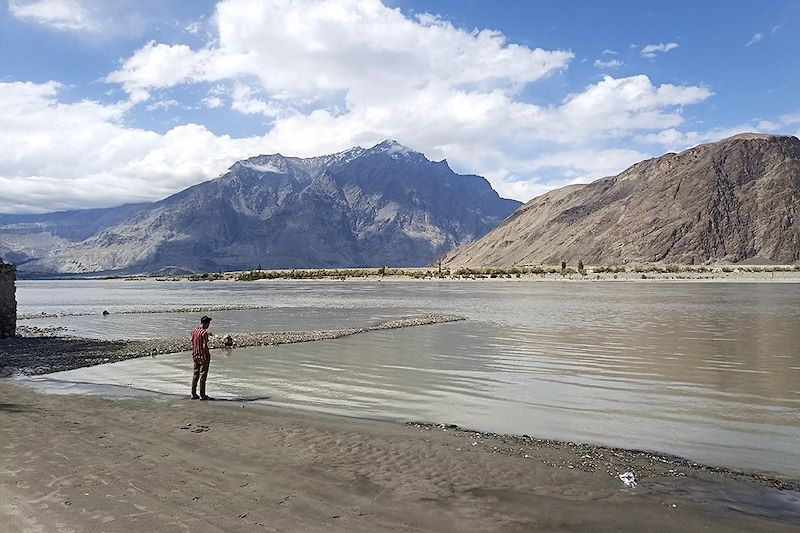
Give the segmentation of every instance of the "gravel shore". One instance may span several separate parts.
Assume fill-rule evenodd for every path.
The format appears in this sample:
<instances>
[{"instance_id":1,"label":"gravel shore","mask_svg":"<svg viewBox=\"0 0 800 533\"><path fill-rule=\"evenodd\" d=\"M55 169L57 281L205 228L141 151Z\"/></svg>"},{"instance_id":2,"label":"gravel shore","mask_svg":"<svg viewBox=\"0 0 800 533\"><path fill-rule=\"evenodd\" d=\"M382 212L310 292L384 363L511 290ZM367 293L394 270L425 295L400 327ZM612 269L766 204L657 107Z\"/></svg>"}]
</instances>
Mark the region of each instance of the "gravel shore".
<instances>
[{"instance_id":1,"label":"gravel shore","mask_svg":"<svg viewBox=\"0 0 800 533\"><path fill-rule=\"evenodd\" d=\"M42 329L20 326L17 337L0 339L0 378L18 374L35 375L68 370L140 357L192 350L189 336L178 338L135 340L115 340L111 341L59 335L59 328ZM464 318L444 315L431 314L406 317L368 326L331 330L233 333L237 347L273 345L333 339L370 331L392 329L456 321ZM211 340L211 348L222 348L222 336L213 336Z\"/></svg>"}]
</instances>

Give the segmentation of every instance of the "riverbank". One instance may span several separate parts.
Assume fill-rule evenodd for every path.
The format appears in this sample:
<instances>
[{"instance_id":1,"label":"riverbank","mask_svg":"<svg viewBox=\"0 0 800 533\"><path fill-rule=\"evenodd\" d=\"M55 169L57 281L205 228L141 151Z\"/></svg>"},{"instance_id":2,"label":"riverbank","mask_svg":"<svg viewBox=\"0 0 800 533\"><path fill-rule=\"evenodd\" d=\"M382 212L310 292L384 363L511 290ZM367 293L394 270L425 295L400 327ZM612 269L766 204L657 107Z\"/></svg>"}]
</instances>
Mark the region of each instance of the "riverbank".
<instances>
[{"instance_id":1,"label":"riverbank","mask_svg":"<svg viewBox=\"0 0 800 533\"><path fill-rule=\"evenodd\" d=\"M446 426L391 424L231 402L200 402L158 395L112 400L99 397L46 395L6 382L0 382L0 426L11 429L4 441L5 466L0 472L0 521L15 531L142 531L199 529L225 531L611 531L797 531L799 501L797 491L780 491L758 480L672 462L653 454L477 433ZM632 471L638 484L629 488L618 477Z\"/></svg>"},{"instance_id":2,"label":"riverbank","mask_svg":"<svg viewBox=\"0 0 800 533\"><path fill-rule=\"evenodd\" d=\"M691 281L777 281L800 282L800 265L709 265L638 264L617 266L554 266L447 268L414 267L408 268L363 268L263 270L193 274L170 276L152 276L144 275L116 276L104 279L172 281L257 281L302 280L306 281L323 280L372 280L391 281L418 280L461 281L490 279L495 280L546 281L627 281L656 280Z\"/></svg>"},{"instance_id":3,"label":"riverbank","mask_svg":"<svg viewBox=\"0 0 800 533\"><path fill-rule=\"evenodd\" d=\"M37 375L126 360L130 359L191 350L191 342L188 336L179 338L135 340L118 340L108 341L81 337L59 336L58 328L43 330L22 325L18 329L21 336L0 339L0 378L17 374ZM372 331L410 327L463 320L459 317L435 314L411 316L360 327L318 331L294 331L233 333L237 347L275 345L333 339ZM210 343L212 348L223 348L222 336L213 336Z\"/></svg>"}]
</instances>

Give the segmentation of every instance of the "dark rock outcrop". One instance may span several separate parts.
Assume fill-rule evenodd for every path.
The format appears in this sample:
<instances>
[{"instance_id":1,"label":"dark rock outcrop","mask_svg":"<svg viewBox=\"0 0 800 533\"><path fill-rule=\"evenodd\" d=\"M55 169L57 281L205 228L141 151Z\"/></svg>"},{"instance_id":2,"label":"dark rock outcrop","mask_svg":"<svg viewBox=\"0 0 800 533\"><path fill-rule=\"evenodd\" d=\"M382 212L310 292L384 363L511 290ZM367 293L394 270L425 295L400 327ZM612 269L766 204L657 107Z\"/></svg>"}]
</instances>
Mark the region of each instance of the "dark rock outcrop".
<instances>
[{"instance_id":1,"label":"dark rock outcrop","mask_svg":"<svg viewBox=\"0 0 800 533\"><path fill-rule=\"evenodd\" d=\"M16 269L14 265L6 263L0 257L0 337L13 337L16 333L16 313L17 309L16 298Z\"/></svg>"}]
</instances>

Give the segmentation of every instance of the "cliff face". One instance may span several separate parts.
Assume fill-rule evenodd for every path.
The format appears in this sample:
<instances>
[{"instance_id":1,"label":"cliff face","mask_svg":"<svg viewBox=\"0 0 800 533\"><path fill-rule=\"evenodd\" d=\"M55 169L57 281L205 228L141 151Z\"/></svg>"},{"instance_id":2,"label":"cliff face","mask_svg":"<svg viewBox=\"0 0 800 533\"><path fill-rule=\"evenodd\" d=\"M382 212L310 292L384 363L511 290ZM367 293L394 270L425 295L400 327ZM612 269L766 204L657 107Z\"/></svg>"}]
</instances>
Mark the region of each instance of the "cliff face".
<instances>
[{"instance_id":1,"label":"cliff face","mask_svg":"<svg viewBox=\"0 0 800 533\"><path fill-rule=\"evenodd\" d=\"M710 261L739 262L747 259L789 264L800 260L800 227L797 223L800 207L800 141L796 137L744 134L638 163L616 176L601 179L587 185L572 186L554 191L533 199L502 224L478 241L458 248L445 256L443 263L452 266L506 266L528 264L556 264L563 260L573 263L581 259L587 264L613 264L625 261L695 263Z\"/></svg>"},{"instance_id":2,"label":"cliff face","mask_svg":"<svg viewBox=\"0 0 800 533\"><path fill-rule=\"evenodd\" d=\"M356 148L336 154L305 159L271 155L260 156L237 162L222 177L189 188L155 204L148 205L80 242L61 246L43 258L21 265L26 271L42 273L204 271L262 268L299 268L395 265L402 266L424 265L451 248L481 237L520 206L520 202L500 198L483 177L455 174L445 162L432 162L420 154L389 140L370 149Z\"/></svg>"}]
</instances>

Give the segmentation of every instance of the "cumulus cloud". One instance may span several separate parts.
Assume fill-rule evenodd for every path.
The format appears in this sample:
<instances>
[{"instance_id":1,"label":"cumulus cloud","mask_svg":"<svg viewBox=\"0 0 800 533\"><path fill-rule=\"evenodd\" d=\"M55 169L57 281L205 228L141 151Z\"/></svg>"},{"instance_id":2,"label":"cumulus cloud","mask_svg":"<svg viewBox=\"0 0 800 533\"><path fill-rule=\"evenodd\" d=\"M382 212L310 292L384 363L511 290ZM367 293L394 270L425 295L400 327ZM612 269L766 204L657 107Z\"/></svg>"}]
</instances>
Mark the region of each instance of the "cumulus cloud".
<instances>
[{"instance_id":1,"label":"cumulus cloud","mask_svg":"<svg viewBox=\"0 0 800 533\"><path fill-rule=\"evenodd\" d=\"M10 14L19 19L44 25L63 30L95 30L97 26L90 14L78 0L9 0L8 7Z\"/></svg>"},{"instance_id":2,"label":"cumulus cloud","mask_svg":"<svg viewBox=\"0 0 800 533\"><path fill-rule=\"evenodd\" d=\"M525 200L543 188L547 178L572 173L571 179L587 180L620 170L629 163L627 152L596 150L580 160L562 161L560 173L554 172L555 160L531 160L523 157L535 143L551 143L549 151L560 152L552 143L578 144L608 136L681 124L679 106L701 101L712 93L704 88L652 84L646 76L617 79L608 76L555 106L543 107L517 102L501 92L480 93L428 91L404 95L402 100L382 106L359 106L340 114L318 108L306 114L295 112L279 116L265 135L240 138L214 134L199 124L183 124L163 133L128 127L123 121L132 104L127 101L107 106L90 100L65 105L58 100L59 83L0 83L0 187L9 192L0 201L0 212L38 211L108 205L140 200L156 200L203 180L216 177L236 160L256 154L277 152L305 156L334 152L355 145L368 146L390 136L426 153L432 160L447 157L457 170L484 173L502 194ZM249 91L240 85L234 98L255 106L251 112L263 112ZM543 178L528 182L539 173Z\"/></svg>"},{"instance_id":3,"label":"cumulus cloud","mask_svg":"<svg viewBox=\"0 0 800 533\"><path fill-rule=\"evenodd\" d=\"M217 176L235 159L260 152L260 138L233 139L227 136L216 136L203 126L192 124L179 125L163 134L124 126L123 119L129 107L128 103L105 105L90 101L65 104L57 101L61 85L53 81L40 84L25 82L0 83L0 190L4 190L0 203L0 212L39 212L63 209L116 205L127 202L158 199L203 180Z\"/></svg>"},{"instance_id":4,"label":"cumulus cloud","mask_svg":"<svg viewBox=\"0 0 800 533\"><path fill-rule=\"evenodd\" d=\"M127 90L128 100L112 105L89 101L67 104L60 101L58 83L0 83L0 187L13 193L0 198L0 212L111 205L133 200L154 200L220 174L235 160L266 152L305 156L336 152L356 145L367 146L392 137L436 160L446 158L456 170L486 175L501 194L523 200L556 184L597 178L617 172L647 154L605 148L617 140L677 128L683 123L682 106L700 103L713 95L708 88L689 85L654 84L647 76L605 77L550 106L524 101L522 88L566 69L573 56L570 51L550 51L509 43L503 35L493 30L467 31L429 14L411 17L376 0L309 1L224 0L209 23L217 24L213 38L203 47L147 42L104 79ZM237 113L263 115L269 119L263 135L239 138L214 134L199 124L184 124L162 133L127 126L126 116L149 105L167 110L170 100L185 98L169 93L190 83L208 90L195 104L214 109L226 107ZM532 158L531 153L561 154L559 159ZM156 103L143 104L153 93L161 97Z\"/></svg>"},{"instance_id":5,"label":"cumulus cloud","mask_svg":"<svg viewBox=\"0 0 800 533\"><path fill-rule=\"evenodd\" d=\"M680 46L674 42L670 42L668 43L650 44L643 47L640 52L643 57L650 58L654 58L657 54L662 53L666 53Z\"/></svg>"},{"instance_id":6,"label":"cumulus cloud","mask_svg":"<svg viewBox=\"0 0 800 533\"><path fill-rule=\"evenodd\" d=\"M508 42L501 33L490 30L468 32L432 15L422 15L414 19L375 0L318 1L314 0L226 0L218 4L215 17L219 39L201 49L193 50L184 45L169 45L152 42L144 46L107 77L107 81L121 83L130 91L175 85L181 83L253 77L269 92L288 98L305 98L338 91L361 92L377 98L389 97L397 90L420 90L431 84L446 84L453 87L475 85L513 89L566 68L573 55L570 51L534 49Z\"/></svg>"}]
</instances>

